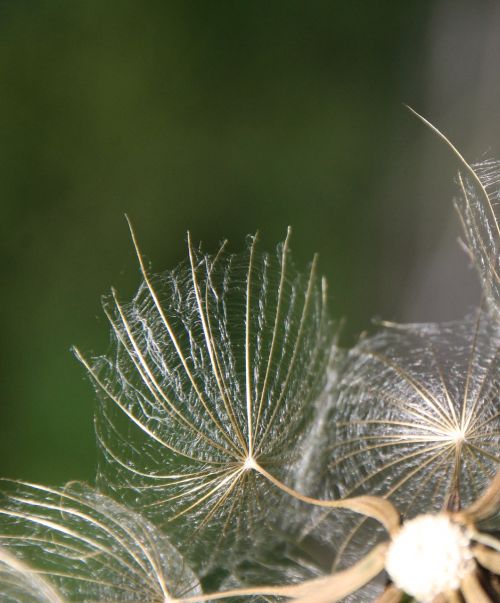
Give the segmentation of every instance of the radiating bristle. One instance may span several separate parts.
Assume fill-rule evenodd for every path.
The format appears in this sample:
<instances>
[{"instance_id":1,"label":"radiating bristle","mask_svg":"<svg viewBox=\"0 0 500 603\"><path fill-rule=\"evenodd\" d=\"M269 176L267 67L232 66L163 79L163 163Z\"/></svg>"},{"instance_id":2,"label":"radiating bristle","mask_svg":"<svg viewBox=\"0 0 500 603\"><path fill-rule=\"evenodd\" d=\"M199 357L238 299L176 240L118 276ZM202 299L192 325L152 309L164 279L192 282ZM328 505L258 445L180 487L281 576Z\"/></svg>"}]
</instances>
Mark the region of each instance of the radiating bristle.
<instances>
[{"instance_id":1,"label":"radiating bristle","mask_svg":"<svg viewBox=\"0 0 500 603\"><path fill-rule=\"evenodd\" d=\"M500 461L500 413L498 388L500 325L486 312L480 310L462 321L450 323L421 325L388 325L376 335L361 340L346 357L339 375L333 381L326 409L319 408L315 438L318 448L314 464L305 456L300 473L306 474L314 495L323 498L349 497L369 494L389 498L406 517L448 509L463 508L475 500L494 476ZM318 541L326 541L337 566L343 567L358 559L385 533L374 521L319 510L310 514L309 524L304 533Z\"/></svg>"},{"instance_id":2,"label":"radiating bristle","mask_svg":"<svg viewBox=\"0 0 500 603\"><path fill-rule=\"evenodd\" d=\"M38 575L38 582L33 579L33 585L49 594L43 602L59 603L57 593L69 601L127 601L141 603L165 603L175 596L187 593L195 594L200 592L197 580L180 554L163 534L143 517L83 484L71 483L61 490L32 484L2 480L0 499L0 572L2 560L1 552L2 548L12 557L17 557L21 569L25 568L26 580ZM0 581L0 594L6 587Z\"/></svg>"},{"instance_id":3,"label":"radiating bristle","mask_svg":"<svg viewBox=\"0 0 500 603\"><path fill-rule=\"evenodd\" d=\"M472 179L466 175L459 175L459 183L461 191L461 195L456 204L461 220L467 247L480 277L485 299L484 303L495 316L495 320L500 320L500 256L499 252L500 238L499 222L500 218L500 164L496 161L487 161L473 166L478 180Z\"/></svg>"},{"instance_id":4,"label":"radiating bristle","mask_svg":"<svg viewBox=\"0 0 500 603\"><path fill-rule=\"evenodd\" d=\"M274 255L259 251L257 238L252 236L245 254L230 255L223 246L215 256L203 254L188 241L189 261L167 273L150 275L138 250L144 281L132 302L122 303L114 291L104 306L112 327L114 346L109 355L85 362L102 399L96 421L101 456L99 482L107 491L124 497L170 532L181 534L178 545L194 551L195 564L234 563L234 557L227 553L236 547L247 551L258 541L258 534L268 534L268 522L276 507L276 498L283 496L253 469L257 462L272 469L273 474L284 477L297 459L299 441L312 414L314 402L326 378L326 364L331 348L331 326L327 317L324 286L314 261L306 275L298 273L291 262L288 237Z\"/></svg>"}]
</instances>

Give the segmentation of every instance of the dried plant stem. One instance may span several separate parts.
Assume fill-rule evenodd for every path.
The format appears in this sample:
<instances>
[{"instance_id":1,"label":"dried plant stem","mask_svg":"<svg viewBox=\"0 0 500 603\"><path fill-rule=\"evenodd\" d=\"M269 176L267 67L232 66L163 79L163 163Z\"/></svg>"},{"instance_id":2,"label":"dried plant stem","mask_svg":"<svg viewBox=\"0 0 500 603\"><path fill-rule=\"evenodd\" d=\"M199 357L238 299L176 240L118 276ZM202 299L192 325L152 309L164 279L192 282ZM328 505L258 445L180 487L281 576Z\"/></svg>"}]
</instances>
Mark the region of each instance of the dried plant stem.
<instances>
[{"instance_id":1,"label":"dried plant stem","mask_svg":"<svg viewBox=\"0 0 500 603\"><path fill-rule=\"evenodd\" d=\"M491 483L487 489L479 499L463 511L456 514L457 518L462 521L467 521L476 523L490 517L497 511L500 506L500 468Z\"/></svg>"},{"instance_id":2,"label":"dried plant stem","mask_svg":"<svg viewBox=\"0 0 500 603\"><path fill-rule=\"evenodd\" d=\"M472 572L462 580L461 586L461 590L466 602L467 603L491 603L491 599L489 597L484 591L477 577L475 572Z\"/></svg>"},{"instance_id":3,"label":"dried plant stem","mask_svg":"<svg viewBox=\"0 0 500 603\"><path fill-rule=\"evenodd\" d=\"M395 585L391 584L384 591L376 600L374 603L400 603L403 595L403 592L398 588Z\"/></svg>"},{"instance_id":4,"label":"dried plant stem","mask_svg":"<svg viewBox=\"0 0 500 603\"><path fill-rule=\"evenodd\" d=\"M500 553L482 545L476 545L473 549L474 555L481 565L488 570L493 573L500 574Z\"/></svg>"},{"instance_id":5,"label":"dried plant stem","mask_svg":"<svg viewBox=\"0 0 500 603\"><path fill-rule=\"evenodd\" d=\"M387 543L382 543L373 549L370 554L348 569L331 576L309 580L302 583L288 586L265 586L237 589L172 600L171 603L198 603L240 596L251 596L255 595L268 596L282 596L290 598L299 603L335 603L362 586L381 572L384 568Z\"/></svg>"},{"instance_id":6,"label":"dried plant stem","mask_svg":"<svg viewBox=\"0 0 500 603\"><path fill-rule=\"evenodd\" d=\"M344 509L359 513L377 520L384 526L390 535L395 534L399 528L400 524L400 517L398 512L394 506L389 501L373 496L363 496L340 500L321 500L304 495L285 485L262 467L256 463L253 464L254 469L260 473L276 486L291 496L305 503L326 508L332 508Z\"/></svg>"}]
</instances>

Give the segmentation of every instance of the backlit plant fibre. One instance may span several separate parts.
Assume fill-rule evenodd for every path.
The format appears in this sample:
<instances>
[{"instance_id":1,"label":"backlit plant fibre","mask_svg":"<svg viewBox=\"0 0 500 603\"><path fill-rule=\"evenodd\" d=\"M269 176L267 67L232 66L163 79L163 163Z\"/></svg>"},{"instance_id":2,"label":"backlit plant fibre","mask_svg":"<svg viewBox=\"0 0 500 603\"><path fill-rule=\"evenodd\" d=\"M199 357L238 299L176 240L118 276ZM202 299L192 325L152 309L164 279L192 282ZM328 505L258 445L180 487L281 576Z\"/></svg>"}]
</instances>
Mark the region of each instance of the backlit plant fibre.
<instances>
[{"instance_id":1,"label":"backlit plant fibre","mask_svg":"<svg viewBox=\"0 0 500 603\"><path fill-rule=\"evenodd\" d=\"M0 593L7 602L117 601L194 603L211 600L325 602L346 601L483 603L499 597L500 544L496 537L500 506L499 457L500 425L498 343L500 334L498 229L499 165L492 161L471 167L447 140L463 167L458 179L460 198L457 204L467 250L481 278L483 294L479 307L459 322L426 325L381 323L378 334L361 339L350 351L337 346L337 329L328 316L326 283L318 273L316 257L304 273L295 268L290 255L290 232L273 254L260 250L258 236L249 237L244 254L230 254L226 243L212 256L188 239L188 259L173 270L157 274L150 271L131 228L142 278L138 291L130 301L122 301L114 289L103 304L113 335L109 353L94 357L75 351L95 386L99 401L95 421L100 460L95 487L72 482L59 489L4 479L0 496Z\"/></svg>"}]
</instances>

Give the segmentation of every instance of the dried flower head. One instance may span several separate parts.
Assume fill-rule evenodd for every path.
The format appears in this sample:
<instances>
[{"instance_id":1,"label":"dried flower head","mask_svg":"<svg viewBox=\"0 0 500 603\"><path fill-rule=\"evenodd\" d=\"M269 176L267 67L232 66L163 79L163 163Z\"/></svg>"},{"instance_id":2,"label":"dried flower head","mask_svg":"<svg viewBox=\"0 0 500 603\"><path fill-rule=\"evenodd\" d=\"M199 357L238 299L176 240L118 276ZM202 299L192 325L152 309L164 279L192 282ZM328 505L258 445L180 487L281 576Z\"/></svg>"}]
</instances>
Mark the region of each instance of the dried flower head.
<instances>
[{"instance_id":1,"label":"dried flower head","mask_svg":"<svg viewBox=\"0 0 500 603\"><path fill-rule=\"evenodd\" d=\"M470 538L465 528L452 520L447 513L434 515L428 514L420 515L404 524L401 530L394 537L388 549L385 568L397 587L420 601L431 601L441 593L459 589L462 581L468 574L474 571L474 564Z\"/></svg>"}]
</instances>

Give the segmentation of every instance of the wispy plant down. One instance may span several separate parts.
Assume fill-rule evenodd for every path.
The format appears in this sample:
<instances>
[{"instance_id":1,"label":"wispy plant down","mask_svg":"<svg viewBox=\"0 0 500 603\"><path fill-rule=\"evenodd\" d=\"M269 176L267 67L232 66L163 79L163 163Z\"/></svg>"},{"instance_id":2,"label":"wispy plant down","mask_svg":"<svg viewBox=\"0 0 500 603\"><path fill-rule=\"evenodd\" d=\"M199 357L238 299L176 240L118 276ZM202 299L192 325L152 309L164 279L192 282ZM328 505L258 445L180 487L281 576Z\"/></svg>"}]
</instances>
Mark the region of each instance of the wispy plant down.
<instances>
[{"instance_id":1,"label":"wispy plant down","mask_svg":"<svg viewBox=\"0 0 500 603\"><path fill-rule=\"evenodd\" d=\"M154 273L145 260L131 227L142 279L137 295L125 302L114 290L103 304L112 330L112 351L99 357L75 352L87 370L98 394L96 429L100 456L96 488L74 482L59 489L3 480L0 498L0 591L3 602L108 602L195 603L226 599L251 602L292 600L299 603L369 602L484 603L499 600L500 544L495 535L500 508L499 297L498 164L491 162L472 167L447 140L464 169L458 178L462 199L457 203L468 253L478 271L484 292L476 310L458 322L426 325L381 323L377 335L363 338L349 351L338 348L333 325L327 314L326 283L318 274L316 258L304 273L295 268L290 257L290 232L274 253L261 251L257 236L251 237L243 254L230 253L225 242L215 254L207 254L188 237L187 260L172 271Z\"/></svg>"},{"instance_id":2,"label":"wispy plant down","mask_svg":"<svg viewBox=\"0 0 500 603\"><path fill-rule=\"evenodd\" d=\"M309 475L309 483L315 481L315 494L324 497L349 497L369 494L391 499L405 518L441 509L456 510L475 501L495 475L499 462L500 409L498 400L499 346L500 326L480 310L462 321L442 324L410 325L386 324L377 335L362 339L348 354L339 379L334 383L323 419L323 427L316 436L322 453L320 473L309 463L301 471ZM343 526L335 513L323 513L310 518L305 533L330 542L335 567L346 567L382 537L380 526L365 519L346 518Z\"/></svg>"},{"instance_id":3,"label":"wispy plant down","mask_svg":"<svg viewBox=\"0 0 500 603\"><path fill-rule=\"evenodd\" d=\"M485 298L491 309L496 315L496 320L500 320L500 276L499 231L500 177L500 162L491 160L474 165L474 169L477 179L458 176L462 194L457 206L463 225L466 242L473 261L481 277Z\"/></svg>"},{"instance_id":4,"label":"wispy plant down","mask_svg":"<svg viewBox=\"0 0 500 603\"><path fill-rule=\"evenodd\" d=\"M23 601L16 589L23 588L28 592L37 590L46 597L43 601L57 601L56 596L79 601L127 601L148 602L167 601L176 596L200 593L198 581L166 536L145 519L109 498L82 484L71 483L61 490L19 482L4 481L0 504L0 548L0 559L13 575L21 578L13 582L12 593L2 592L3 597L9 595L9 601Z\"/></svg>"},{"instance_id":5,"label":"wispy plant down","mask_svg":"<svg viewBox=\"0 0 500 603\"><path fill-rule=\"evenodd\" d=\"M104 304L115 338L113 356L81 361L88 367L102 400L96 422L101 458L98 484L120 497L130 495L140 503L140 510L170 532L179 527L179 545L203 549L198 555L201 564L213 563L220 549L224 565L235 560L229 552L233 545L246 548L256 544L256 536L267 521L277 491L253 468L271 468L274 475L284 478L297 458L297 443L312 415L313 403L323 384L331 340L331 326L326 314L326 285L318 275L315 260L304 277L291 264L288 237L274 255L260 252L256 236L251 238L244 255L229 255L224 244L215 256L205 254L188 242L189 261L173 271L151 277L137 247L144 283L131 303L122 303L115 292Z\"/></svg>"},{"instance_id":6,"label":"wispy plant down","mask_svg":"<svg viewBox=\"0 0 500 603\"><path fill-rule=\"evenodd\" d=\"M499 459L498 440L500 417L497 405L499 360L497 352L500 335L498 325L488 320L483 312L464 321L444 324L395 326L384 329L379 335L361 341L350 353L344 376L338 387L331 414L331 457L329 472L344 496L350 496L360 492L388 496L399 504L405 504L405 515L426 509L452 508L471 504L494 476Z\"/></svg>"}]
</instances>

